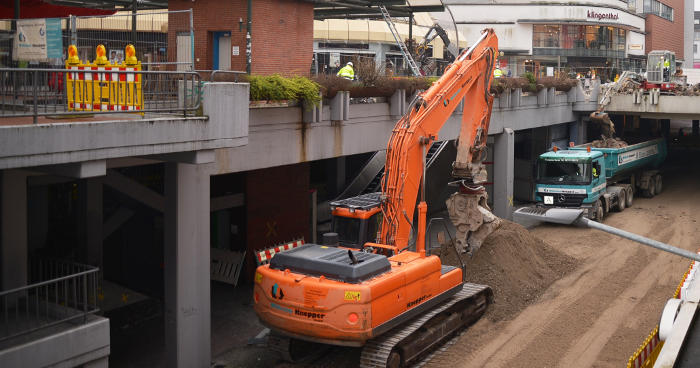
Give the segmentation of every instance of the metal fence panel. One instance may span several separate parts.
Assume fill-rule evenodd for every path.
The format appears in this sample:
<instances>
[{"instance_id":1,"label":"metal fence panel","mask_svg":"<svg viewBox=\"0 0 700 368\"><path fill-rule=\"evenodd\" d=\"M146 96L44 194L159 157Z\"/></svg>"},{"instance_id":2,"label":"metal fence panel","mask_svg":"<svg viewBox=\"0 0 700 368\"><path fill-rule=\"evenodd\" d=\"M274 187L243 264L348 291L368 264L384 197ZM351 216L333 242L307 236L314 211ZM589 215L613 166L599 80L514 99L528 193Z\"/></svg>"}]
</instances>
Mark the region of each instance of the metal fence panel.
<instances>
[{"instance_id":1,"label":"metal fence panel","mask_svg":"<svg viewBox=\"0 0 700 368\"><path fill-rule=\"evenodd\" d=\"M201 106L201 78L197 72L158 71L112 71L61 69L34 69L0 68L0 118L11 117L33 116L35 124L40 116L121 113L130 112L182 113L195 112ZM141 93L137 98L133 85L126 83L111 83L115 80L141 79ZM82 100L76 98L76 91L81 91ZM76 103L94 105L75 107ZM109 85L102 89L102 84Z\"/></svg>"},{"instance_id":2,"label":"metal fence panel","mask_svg":"<svg viewBox=\"0 0 700 368\"><path fill-rule=\"evenodd\" d=\"M23 67L56 68L60 69L64 68L65 51L70 44L77 45L79 58L84 61L95 59L95 48L100 44L105 45L109 62L118 63L124 59L124 50L127 44L132 44L136 47L137 58L142 61L145 70L172 70L189 71L193 70L193 53L191 49L193 34L191 10L170 11L143 10L134 15L130 12L118 12L113 15L103 16L74 16L61 19L62 36L64 55L63 59L48 59L43 62L26 62L11 59L13 43L12 19L0 19L0 67ZM190 33L184 32L184 36L189 37L189 52L183 53L174 61L168 61L168 47L178 47L177 37L170 39L168 35L169 20L187 25Z\"/></svg>"}]
</instances>

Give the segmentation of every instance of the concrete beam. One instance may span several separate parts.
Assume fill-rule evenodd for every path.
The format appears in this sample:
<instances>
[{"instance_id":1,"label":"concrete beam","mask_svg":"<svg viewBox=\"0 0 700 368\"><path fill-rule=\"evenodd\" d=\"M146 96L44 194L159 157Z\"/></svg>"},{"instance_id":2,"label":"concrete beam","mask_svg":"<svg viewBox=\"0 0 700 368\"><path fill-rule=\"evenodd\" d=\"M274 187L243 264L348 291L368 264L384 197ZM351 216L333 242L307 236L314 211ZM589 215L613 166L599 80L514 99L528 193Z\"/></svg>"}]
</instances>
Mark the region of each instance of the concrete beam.
<instances>
[{"instance_id":1,"label":"concrete beam","mask_svg":"<svg viewBox=\"0 0 700 368\"><path fill-rule=\"evenodd\" d=\"M249 85L245 83L207 83L203 91L203 111L208 116L188 117L164 117L143 119L117 120L109 120L94 122L70 122L59 124L19 125L0 125L0 169L43 166L73 163L85 161L151 155L232 147L247 144L249 117Z\"/></svg>"},{"instance_id":2,"label":"concrete beam","mask_svg":"<svg viewBox=\"0 0 700 368\"><path fill-rule=\"evenodd\" d=\"M27 176L25 172L14 170L2 170L0 176L0 290L7 290L27 285L28 254L27 215Z\"/></svg>"},{"instance_id":3,"label":"concrete beam","mask_svg":"<svg viewBox=\"0 0 700 368\"><path fill-rule=\"evenodd\" d=\"M238 193L236 194L228 195L212 198L210 202L210 212L213 212L225 209L240 207L245 205L245 195L242 193Z\"/></svg>"},{"instance_id":4,"label":"concrete beam","mask_svg":"<svg viewBox=\"0 0 700 368\"><path fill-rule=\"evenodd\" d=\"M513 204L514 163L514 130L505 127L503 133L494 137L494 163L493 167L494 173L494 191L493 200L494 206L493 210L496 215L505 219L512 220Z\"/></svg>"},{"instance_id":5,"label":"concrete beam","mask_svg":"<svg viewBox=\"0 0 700 368\"><path fill-rule=\"evenodd\" d=\"M125 207L121 207L108 219L102 225L102 238L103 242L106 239L115 231L120 227L133 216L135 212Z\"/></svg>"},{"instance_id":6,"label":"concrete beam","mask_svg":"<svg viewBox=\"0 0 700 368\"><path fill-rule=\"evenodd\" d=\"M86 161L66 164L43 166L36 167L35 170L54 175L78 179L104 176L106 173L106 160L93 160L91 161Z\"/></svg>"},{"instance_id":7,"label":"concrete beam","mask_svg":"<svg viewBox=\"0 0 700 368\"><path fill-rule=\"evenodd\" d=\"M65 323L47 331L53 331L49 334L38 332L33 333L39 337L29 339L25 336L16 338L17 343L13 344L13 340L5 341L3 343L12 347L5 349L0 349L0 367L76 367L80 366L91 367L105 367L99 364L107 359L110 353L110 324L108 319L93 315L88 315L85 323L73 325Z\"/></svg>"},{"instance_id":8,"label":"concrete beam","mask_svg":"<svg viewBox=\"0 0 700 368\"><path fill-rule=\"evenodd\" d=\"M167 163L165 173L165 193L167 206L164 215L165 223L164 268L165 292L165 327L166 367L208 368L211 363L210 250L210 177L202 165L193 165L178 163Z\"/></svg>"},{"instance_id":9,"label":"concrete beam","mask_svg":"<svg viewBox=\"0 0 700 368\"><path fill-rule=\"evenodd\" d=\"M154 155L145 157L143 158L157 160L159 161L174 162L192 164L203 164L210 163L214 162L216 158L214 150L198 150L200 151L181 152L159 155Z\"/></svg>"},{"instance_id":10,"label":"concrete beam","mask_svg":"<svg viewBox=\"0 0 700 368\"><path fill-rule=\"evenodd\" d=\"M165 197L143 185L113 170L109 170L104 181L105 184L150 207L156 210L163 212L165 209Z\"/></svg>"}]
</instances>

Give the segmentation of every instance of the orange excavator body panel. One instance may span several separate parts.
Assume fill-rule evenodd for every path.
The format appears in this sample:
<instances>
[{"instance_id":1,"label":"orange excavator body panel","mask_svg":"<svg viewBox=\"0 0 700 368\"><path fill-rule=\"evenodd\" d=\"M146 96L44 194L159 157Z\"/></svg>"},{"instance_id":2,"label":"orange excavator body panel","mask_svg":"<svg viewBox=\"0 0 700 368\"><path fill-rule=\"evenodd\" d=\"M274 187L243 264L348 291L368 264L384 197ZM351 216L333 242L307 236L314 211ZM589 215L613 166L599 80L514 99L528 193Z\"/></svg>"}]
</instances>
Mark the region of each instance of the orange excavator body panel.
<instances>
[{"instance_id":1,"label":"orange excavator body panel","mask_svg":"<svg viewBox=\"0 0 700 368\"><path fill-rule=\"evenodd\" d=\"M439 258L435 256L421 257L418 253L407 251L389 258L391 270L369 280L355 284L281 270L271 269L268 265L260 267L256 270L254 292L254 308L262 322L295 337L311 341L351 346L362 346L364 342L393 327L406 318L413 316L410 312L440 295L462 287L462 269L455 268L443 274Z\"/></svg>"}]
</instances>

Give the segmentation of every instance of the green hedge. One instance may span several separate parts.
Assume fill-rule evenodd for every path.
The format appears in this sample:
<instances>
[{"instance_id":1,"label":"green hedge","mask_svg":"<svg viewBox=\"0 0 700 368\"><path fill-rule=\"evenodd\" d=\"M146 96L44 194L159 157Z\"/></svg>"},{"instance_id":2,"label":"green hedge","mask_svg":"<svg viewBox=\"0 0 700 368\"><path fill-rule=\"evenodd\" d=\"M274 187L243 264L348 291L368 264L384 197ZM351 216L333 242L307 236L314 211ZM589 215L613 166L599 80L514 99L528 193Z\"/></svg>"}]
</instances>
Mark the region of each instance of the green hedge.
<instances>
[{"instance_id":1,"label":"green hedge","mask_svg":"<svg viewBox=\"0 0 700 368\"><path fill-rule=\"evenodd\" d=\"M302 77L284 77L277 74L266 76L251 76L247 77L250 87L250 99L254 101L257 100L287 100L302 101L307 110L318 105L321 99L319 85L308 78Z\"/></svg>"}]
</instances>

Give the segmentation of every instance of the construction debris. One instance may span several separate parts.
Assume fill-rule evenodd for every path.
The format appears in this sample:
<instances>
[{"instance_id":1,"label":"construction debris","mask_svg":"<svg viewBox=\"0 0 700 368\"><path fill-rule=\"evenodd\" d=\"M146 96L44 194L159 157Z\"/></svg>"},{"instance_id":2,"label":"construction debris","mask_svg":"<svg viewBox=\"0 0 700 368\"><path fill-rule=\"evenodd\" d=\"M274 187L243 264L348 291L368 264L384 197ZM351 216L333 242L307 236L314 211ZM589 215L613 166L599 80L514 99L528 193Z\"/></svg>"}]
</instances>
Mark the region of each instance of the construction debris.
<instances>
[{"instance_id":1,"label":"construction debris","mask_svg":"<svg viewBox=\"0 0 700 368\"><path fill-rule=\"evenodd\" d=\"M615 129L614 124L609 117L607 113L601 112L602 108L598 108L600 110L592 112L589 116L592 122L595 122L601 125L601 130L604 137L611 138L615 135Z\"/></svg>"},{"instance_id":2,"label":"construction debris","mask_svg":"<svg viewBox=\"0 0 700 368\"><path fill-rule=\"evenodd\" d=\"M591 142L591 147L598 148L621 148L629 146L626 142L618 138L608 137L601 135L601 139Z\"/></svg>"}]
</instances>

